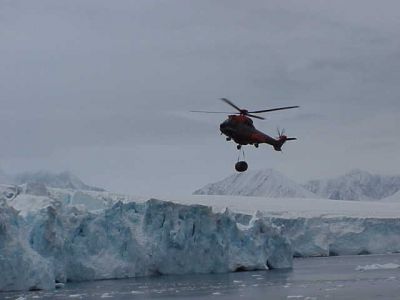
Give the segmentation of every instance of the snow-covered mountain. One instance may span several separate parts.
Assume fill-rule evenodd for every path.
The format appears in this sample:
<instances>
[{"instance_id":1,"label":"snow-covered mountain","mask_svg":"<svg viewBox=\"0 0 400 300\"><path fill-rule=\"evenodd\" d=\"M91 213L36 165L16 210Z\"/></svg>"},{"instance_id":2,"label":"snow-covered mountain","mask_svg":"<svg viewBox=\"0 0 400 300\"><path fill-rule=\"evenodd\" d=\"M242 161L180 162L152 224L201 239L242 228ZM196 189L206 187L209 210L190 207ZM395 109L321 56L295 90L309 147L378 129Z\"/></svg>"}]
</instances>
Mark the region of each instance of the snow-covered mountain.
<instances>
[{"instance_id":1,"label":"snow-covered mountain","mask_svg":"<svg viewBox=\"0 0 400 300\"><path fill-rule=\"evenodd\" d=\"M26 184L31 185L33 184L37 186L39 185L43 185L47 187L59 188L79 190L100 191L104 191L104 189L88 185L83 182L78 177L67 171L59 173L58 174L46 171L41 171L37 172L27 172L16 175L14 179L15 184Z\"/></svg>"},{"instance_id":2,"label":"snow-covered mountain","mask_svg":"<svg viewBox=\"0 0 400 300\"><path fill-rule=\"evenodd\" d=\"M399 191L392 195L388 197L382 199L381 201L384 202L400 202L400 189Z\"/></svg>"},{"instance_id":3,"label":"snow-covered mountain","mask_svg":"<svg viewBox=\"0 0 400 300\"><path fill-rule=\"evenodd\" d=\"M202 195L232 195L253 196L276 197L299 198L316 198L316 195L306 189L288 178L278 171L271 169L266 169L264 170L250 171L234 174L220 181L209 184L200 189L195 191L194 194Z\"/></svg>"},{"instance_id":4,"label":"snow-covered mountain","mask_svg":"<svg viewBox=\"0 0 400 300\"><path fill-rule=\"evenodd\" d=\"M304 185L305 188L311 192L316 194L322 198L325 198L337 200L379 200L391 196L400 190L400 176L385 176L372 174L368 172L360 170L353 170L342 176L326 180L313 180Z\"/></svg>"}]
</instances>

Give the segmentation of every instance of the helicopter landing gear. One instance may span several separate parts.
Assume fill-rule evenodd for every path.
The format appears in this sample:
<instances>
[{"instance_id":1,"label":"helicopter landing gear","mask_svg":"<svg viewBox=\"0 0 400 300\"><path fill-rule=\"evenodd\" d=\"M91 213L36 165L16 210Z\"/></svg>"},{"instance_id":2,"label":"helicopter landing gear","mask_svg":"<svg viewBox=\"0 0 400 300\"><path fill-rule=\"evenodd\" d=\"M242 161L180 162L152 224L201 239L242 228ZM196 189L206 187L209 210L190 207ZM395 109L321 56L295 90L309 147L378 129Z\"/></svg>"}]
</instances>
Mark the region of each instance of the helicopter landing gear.
<instances>
[{"instance_id":1,"label":"helicopter landing gear","mask_svg":"<svg viewBox=\"0 0 400 300\"><path fill-rule=\"evenodd\" d=\"M257 148L260 146L258 145L260 144L256 143L253 145Z\"/></svg>"},{"instance_id":2,"label":"helicopter landing gear","mask_svg":"<svg viewBox=\"0 0 400 300\"><path fill-rule=\"evenodd\" d=\"M239 152L237 163L235 165L235 170L238 172L243 172L247 170L248 169L248 165L246 161L245 160L245 154L243 148L241 152ZM241 145L237 145L239 151L241 149ZM242 156L242 161L241 159Z\"/></svg>"}]
</instances>

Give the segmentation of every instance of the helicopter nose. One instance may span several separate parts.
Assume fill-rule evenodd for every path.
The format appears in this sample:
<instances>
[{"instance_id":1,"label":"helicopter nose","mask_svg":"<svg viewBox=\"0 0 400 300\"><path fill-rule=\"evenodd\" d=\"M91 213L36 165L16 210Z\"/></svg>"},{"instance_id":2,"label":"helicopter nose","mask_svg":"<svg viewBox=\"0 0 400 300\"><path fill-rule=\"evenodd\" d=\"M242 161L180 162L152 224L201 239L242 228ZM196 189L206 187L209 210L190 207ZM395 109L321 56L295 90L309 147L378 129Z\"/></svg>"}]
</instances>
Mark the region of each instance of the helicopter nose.
<instances>
[{"instance_id":1,"label":"helicopter nose","mask_svg":"<svg viewBox=\"0 0 400 300\"><path fill-rule=\"evenodd\" d=\"M226 122L224 122L220 124L220 129L222 132L225 128L226 130L227 125Z\"/></svg>"},{"instance_id":2,"label":"helicopter nose","mask_svg":"<svg viewBox=\"0 0 400 300\"><path fill-rule=\"evenodd\" d=\"M227 129L228 131L227 126L227 124L223 123L221 123L220 126L220 130L221 134L223 134L227 135Z\"/></svg>"}]
</instances>

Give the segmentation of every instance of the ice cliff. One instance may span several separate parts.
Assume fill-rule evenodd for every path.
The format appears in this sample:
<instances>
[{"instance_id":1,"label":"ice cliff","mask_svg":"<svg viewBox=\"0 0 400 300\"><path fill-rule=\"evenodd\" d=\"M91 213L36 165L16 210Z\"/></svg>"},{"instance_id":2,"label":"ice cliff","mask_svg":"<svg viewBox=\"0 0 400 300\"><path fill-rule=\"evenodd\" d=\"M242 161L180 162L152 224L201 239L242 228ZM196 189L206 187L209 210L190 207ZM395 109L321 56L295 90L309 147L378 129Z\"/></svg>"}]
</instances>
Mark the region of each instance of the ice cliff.
<instances>
[{"instance_id":1,"label":"ice cliff","mask_svg":"<svg viewBox=\"0 0 400 300\"><path fill-rule=\"evenodd\" d=\"M328 201L324 199L296 198L279 198L196 195L155 200L102 192L57 189L34 185L17 196L0 200L0 291L27 289L51 289L58 282L119 278L164 274L209 273L272 268L285 268L291 266L293 256L313 256L374 254L400 251L400 202L382 202Z\"/></svg>"},{"instance_id":2,"label":"ice cliff","mask_svg":"<svg viewBox=\"0 0 400 300\"><path fill-rule=\"evenodd\" d=\"M26 289L53 289L56 282L119 278L163 274L208 273L291 267L292 261L292 250L288 241L280 232L279 228L256 217L250 219L245 227L236 221L236 215L228 210L223 213L213 213L210 207L198 205L184 205L152 199L143 203L130 202L126 203L118 202L111 206L96 213L65 205L60 201L47 202L47 207L33 213L29 213L22 217L2 200L0 214L0 291Z\"/></svg>"},{"instance_id":3,"label":"ice cliff","mask_svg":"<svg viewBox=\"0 0 400 300\"><path fill-rule=\"evenodd\" d=\"M321 217L306 218L302 217L294 218L284 218L267 216L262 220L281 227L283 235L289 239L293 248L295 257L324 256L347 255L376 254L392 253L400 251L400 218L361 218L341 216Z\"/></svg>"},{"instance_id":4,"label":"ice cliff","mask_svg":"<svg viewBox=\"0 0 400 300\"><path fill-rule=\"evenodd\" d=\"M306 257L312 256L375 254L381 254L391 252L400 252L400 201L395 202L345 201L341 200L331 201L324 199L290 198L243 197L231 196L209 196L197 195L190 199L184 198L173 200L185 203L193 202L212 206L215 211L220 211L226 207L235 211L238 216L242 212L243 218L237 220L246 224L255 210L258 218L281 229L281 234L288 238L291 244L294 256Z\"/></svg>"},{"instance_id":5,"label":"ice cliff","mask_svg":"<svg viewBox=\"0 0 400 300\"><path fill-rule=\"evenodd\" d=\"M36 289L49 289L54 287L54 275L52 274L51 265L47 260L31 248L28 237L22 229L23 221L19 216L16 210L6 204L4 200L0 199L0 291L11 290Z\"/></svg>"}]
</instances>

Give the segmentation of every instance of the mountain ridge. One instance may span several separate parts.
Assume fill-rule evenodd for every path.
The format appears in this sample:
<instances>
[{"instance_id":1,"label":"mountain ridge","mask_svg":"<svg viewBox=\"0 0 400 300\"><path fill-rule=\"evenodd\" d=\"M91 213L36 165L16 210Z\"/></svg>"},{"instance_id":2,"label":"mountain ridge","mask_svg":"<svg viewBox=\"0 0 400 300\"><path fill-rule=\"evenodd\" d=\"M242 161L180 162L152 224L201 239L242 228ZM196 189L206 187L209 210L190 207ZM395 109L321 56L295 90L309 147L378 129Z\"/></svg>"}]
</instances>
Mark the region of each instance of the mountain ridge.
<instances>
[{"instance_id":1,"label":"mountain ridge","mask_svg":"<svg viewBox=\"0 0 400 300\"><path fill-rule=\"evenodd\" d=\"M228 195L257 196L271 197L306 198L304 197L338 200L369 201L376 201L386 199L390 200L392 195L400 192L400 175L379 175L358 169L354 169L342 175L333 178L312 180L302 185L295 182L276 170L270 169L255 170L244 173L236 173L214 183L210 183L195 191L193 194Z\"/></svg>"},{"instance_id":2,"label":"mountain ridge","mask_svg":"<svg viewBox=\"0 0 400 300\"><path fill-rule=\"evenodd\" d=\"M266 169L262 170L253 170L242 173L237 173L229 176L217 182L208 184L192 193L199 195L203 194L222 195L262 196L270 197L311 198L316 198L316 196L312 193L274 169Z\"/></svg>"},{"instance_id":3,"label":"mountain ridge","mask_svg":"<svg viewBox=\"0 0 400 300\"><path fill-rule=\"evenodd\" d=\"M25 172L19 173L14 176L7 175L7 174L0 170L0 184L11 184L20 185L37 186L41 185L52 188L58 188L79 190L98 191L106 191L103 189L95 186L91 186L84 183L80 178L68 171L65 171L58 173L47 171Z\"/></svg>"},{"instance_id":4,"label":"mountain ridge","mask_svg":"<svg viewBox=\"0 0 400 300\"><path fill-rule=\"evenodd\" d=\"M309 180L303 187L323 198L335 200L361 200L365 201L372 200L380 200L388 197L394 194L400 190L400 175L379 175L358 169L353 169L343 175L328 179L318 180Z\"/></svg>"}]
</instances>

